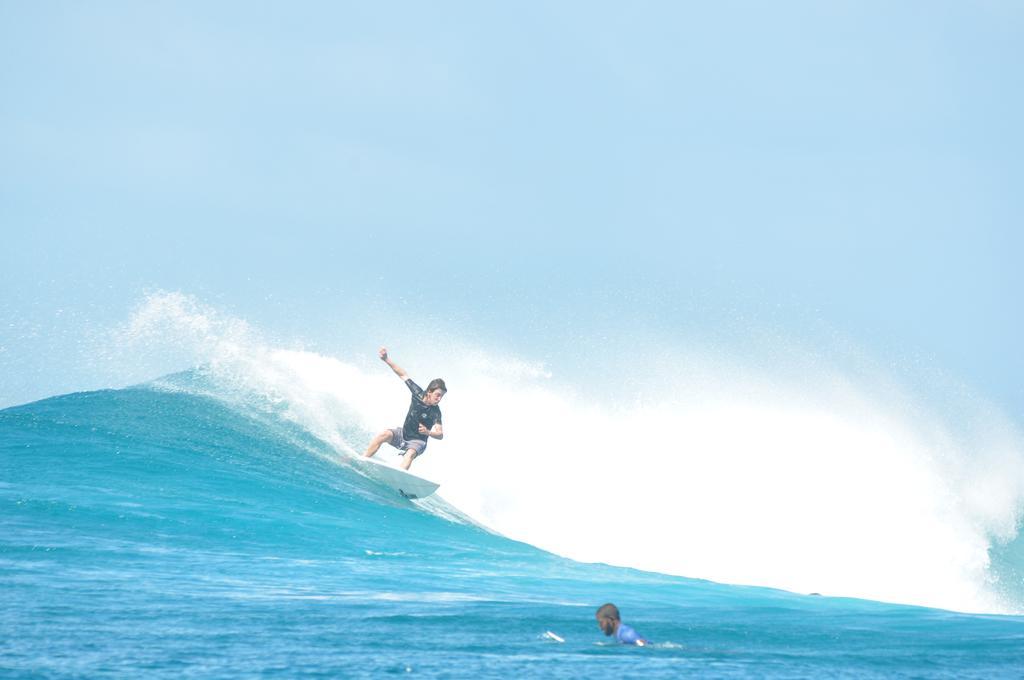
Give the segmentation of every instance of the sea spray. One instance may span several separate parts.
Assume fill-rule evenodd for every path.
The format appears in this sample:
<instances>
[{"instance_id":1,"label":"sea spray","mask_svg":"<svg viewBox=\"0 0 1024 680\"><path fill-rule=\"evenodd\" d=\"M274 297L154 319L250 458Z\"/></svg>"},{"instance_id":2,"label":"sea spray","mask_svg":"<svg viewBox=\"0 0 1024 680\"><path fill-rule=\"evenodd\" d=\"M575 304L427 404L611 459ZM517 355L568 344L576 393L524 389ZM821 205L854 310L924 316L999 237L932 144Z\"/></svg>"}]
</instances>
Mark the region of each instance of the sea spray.
<instances>
[{"instance_id":1,"label":"sea spray","mask_svg":"<svg viewBox=\"0 0 1024 680\"><path fill-rule=\"evenodd\" d=\"M442 373L452 387L444 403L446 438L415 463L418 471L443 483L440 496L474 520L502 534L570 558L714 580L973 611L1021 611L1020 594L991 571L990 551L1016 539L1024 498L1024 438L990 408L989 425L966 435L887 378L871 383L872 374L853 375L815 360L812 374L769 370L728 357L727 350L661 357L658 378L625 394L599 371L585 384L561 381L552 367L480 348L435 351L428 368L400 361L413 376L426 380ZM274 348L247 325L178 293L151 295L121 332L120 341L137 352L185 351L210 378L209 393L245 408L268 409L349 456L360 452L374 431L397 425L404 410L405 391L389 372L306 351Z\"/></svg>"}]
</instances>

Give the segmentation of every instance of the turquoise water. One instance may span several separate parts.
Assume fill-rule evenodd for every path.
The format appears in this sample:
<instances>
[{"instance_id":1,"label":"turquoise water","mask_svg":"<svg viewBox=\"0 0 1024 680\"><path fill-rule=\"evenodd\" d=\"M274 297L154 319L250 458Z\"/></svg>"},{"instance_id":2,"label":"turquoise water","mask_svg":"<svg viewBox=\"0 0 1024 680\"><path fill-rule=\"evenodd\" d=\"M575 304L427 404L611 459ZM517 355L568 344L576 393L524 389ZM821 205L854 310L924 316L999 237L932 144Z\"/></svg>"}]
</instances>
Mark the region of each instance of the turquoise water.
<instances>
[{"instance_id":1,"label":"turquoise water","mask_svg":"<svg viewBox=\"0 0 1024 680\"><path fill-rule=\"evenodd\" d=\"M490 532L441 500L408 502L356 473L333 448L272 409L253 410L195 392L146 386L63 396L0 411L0 671L3 677L377 677L394 673L425 677L579 677L599 673L639 677L1020 677L1024 666L1024 617L1004 615L970 615L932 609L736 586L569 560ZM602 636L592 616L596 607L609 600L619 605L625 621L656 643L645 649L616 646Z\"/></svg>"}]
</instances>

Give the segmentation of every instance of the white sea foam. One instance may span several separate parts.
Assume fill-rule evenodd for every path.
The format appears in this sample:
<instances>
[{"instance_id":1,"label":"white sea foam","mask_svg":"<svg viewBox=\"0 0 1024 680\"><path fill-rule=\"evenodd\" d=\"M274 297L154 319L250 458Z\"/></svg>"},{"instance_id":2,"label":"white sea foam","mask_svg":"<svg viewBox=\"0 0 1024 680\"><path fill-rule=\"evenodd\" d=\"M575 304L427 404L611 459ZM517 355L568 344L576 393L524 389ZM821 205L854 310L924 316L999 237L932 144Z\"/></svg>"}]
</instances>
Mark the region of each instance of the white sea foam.
<instances>
[{"instance_id":1,"label":"white sea foam","mask_svg":"<svg viewBox=\"0 0 1024 680\"><path fill-rule=\"evenodd\" d=\"M441 482L444 498L473 519L505 535L567 557L712 580L973 611L1021 611L1021 602L1007 602L993 592L988 549L1017 535L1024 498L1024 437L989 407L977 407L979 424L967 435L891 384L888 378L813 366L814 373L773 371L726 363L721 356L661 356L659 377L646 389L627 395L613 389L603 375L579 389L555 382L552 371L533 361L496 356L480 349L449 351L443 361L450 390L443 403L446 437L417 462L414 471ZM177 294L152 295L122 333L131 342L183 345L228 388L277 405L281 414L341 451L360 452L372 432L399 424L409 397L384 365L365 368L310 352L269 348L249 327Z\"/></svg>"}]
</instances>

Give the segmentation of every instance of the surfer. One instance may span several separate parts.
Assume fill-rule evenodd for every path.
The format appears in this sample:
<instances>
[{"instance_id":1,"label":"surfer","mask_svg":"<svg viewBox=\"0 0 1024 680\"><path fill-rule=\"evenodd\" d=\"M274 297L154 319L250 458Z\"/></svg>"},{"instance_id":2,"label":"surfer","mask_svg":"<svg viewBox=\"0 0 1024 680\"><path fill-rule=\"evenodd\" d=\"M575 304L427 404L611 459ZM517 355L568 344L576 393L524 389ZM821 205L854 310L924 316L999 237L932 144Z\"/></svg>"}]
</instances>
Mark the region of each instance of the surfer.
<instances>
[{"instance_id":1,"label":"surfer","mask_svg":"<svg viewBox=\"0 0 1024 680\"><path fill-rule=\"evenodd\" d=\"M614 604L608 603L601 606L596 613L596 618L601 629L606 636L614 636L619 643L643 646L649 644L648 640L644 639L631 627L621 622L619 611Z\"/></svg>"},{"instance_id":2,"label":"surfer","mask_svg":"<svg viewBox=\"0 0 1024 680\"><path fill-rule=\"evenodd\" d=\"M391 360L385 347L380 347L379 356L407 386L412 394L411 404L402 427L385 430L375 436L363 456L370 458L376 454L382 444L387 443L400 450L404 459L401 466L403 470L408 470L414 459L425 452L429 436L439 440L443 438L443 430L441 414L438 404L446 393L446 386L443 380L439 378L432 380L425 391L407 376L405 371Z\"/></svg>"}]
</instances>

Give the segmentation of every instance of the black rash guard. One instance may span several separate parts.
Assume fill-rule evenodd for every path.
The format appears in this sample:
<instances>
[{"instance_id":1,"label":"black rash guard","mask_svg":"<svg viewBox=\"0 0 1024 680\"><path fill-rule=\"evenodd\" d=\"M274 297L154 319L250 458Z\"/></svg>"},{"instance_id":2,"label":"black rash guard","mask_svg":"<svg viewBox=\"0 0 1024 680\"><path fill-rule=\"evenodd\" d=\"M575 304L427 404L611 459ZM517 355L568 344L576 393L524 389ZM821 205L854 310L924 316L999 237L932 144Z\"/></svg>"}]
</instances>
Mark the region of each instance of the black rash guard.
<instances>
[{"instance_id":1,"label":"black rash guard","mask_svg":"<svg viewBox=\"0 0 1024 680\"><path fill-rule=\"evenodd\" d=\"M412 394L411 403L403 427L403 436L406 441L413 440L427 441L427 435L419 434L418 427L421 422L429 431L437 423L442 423L441 411L437 405L429 406L423 403L422 399L426 393L411 378L404 381Z\"/></svg>"}]
</instances>

